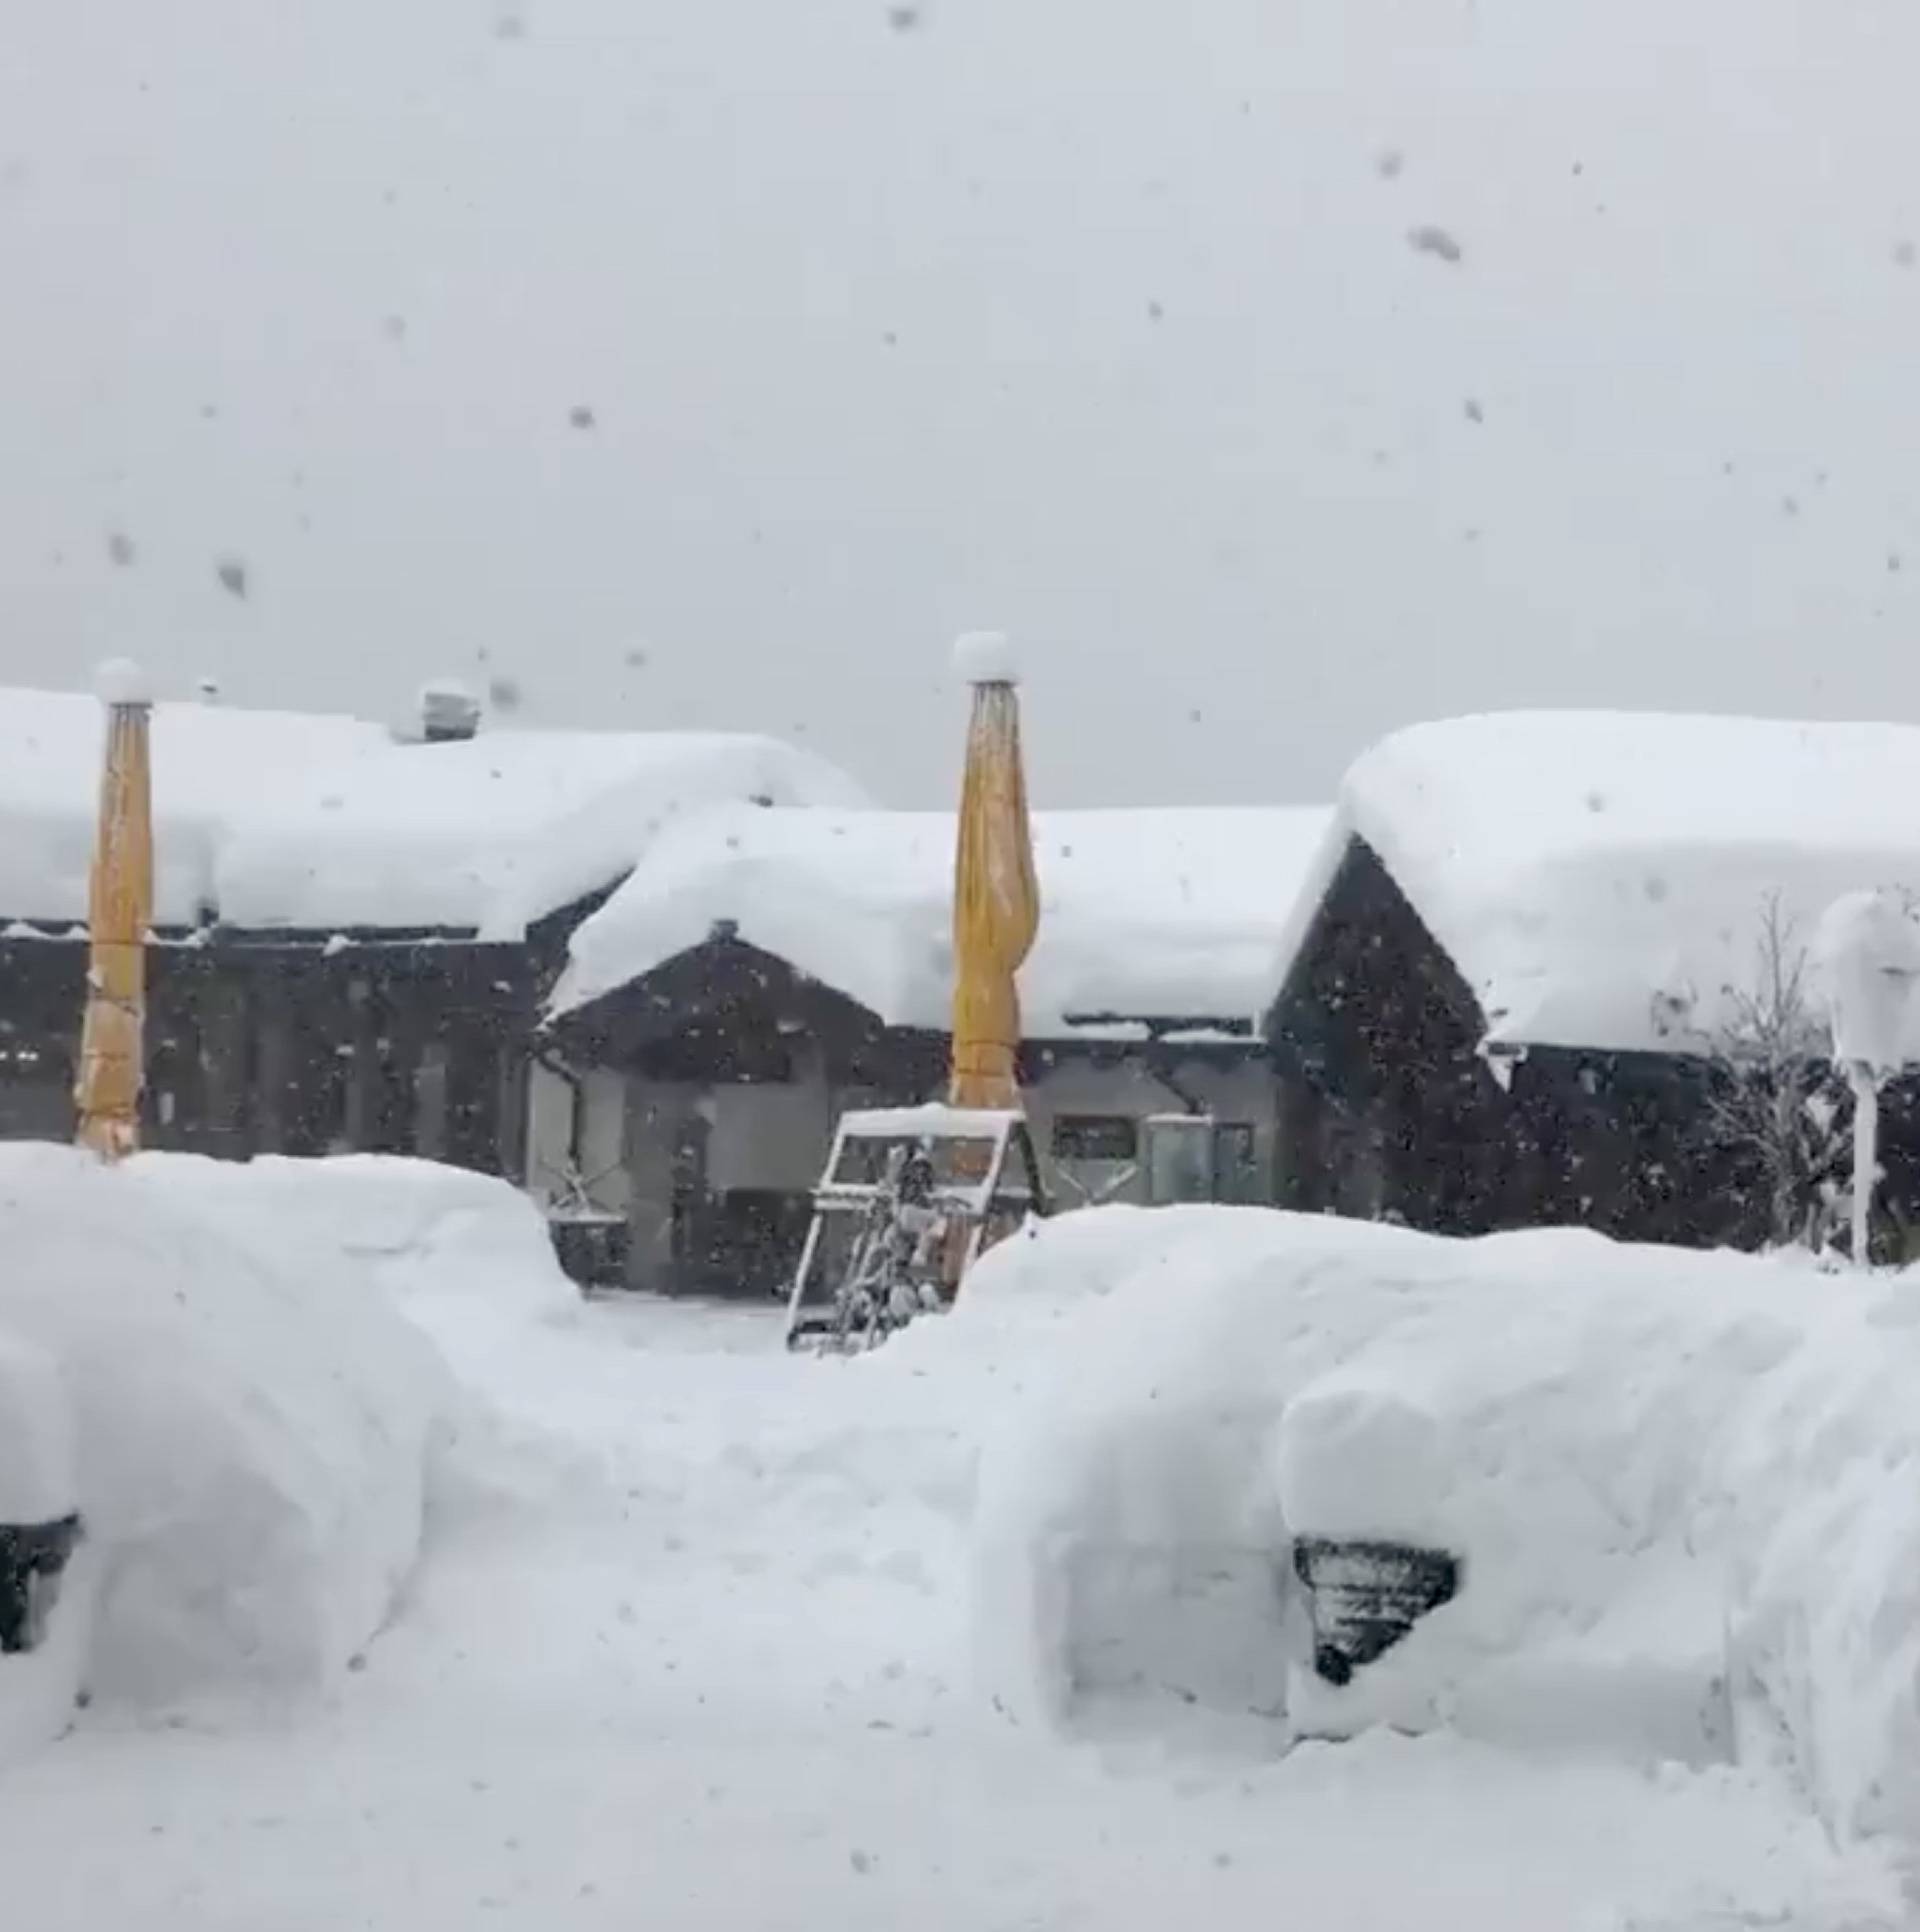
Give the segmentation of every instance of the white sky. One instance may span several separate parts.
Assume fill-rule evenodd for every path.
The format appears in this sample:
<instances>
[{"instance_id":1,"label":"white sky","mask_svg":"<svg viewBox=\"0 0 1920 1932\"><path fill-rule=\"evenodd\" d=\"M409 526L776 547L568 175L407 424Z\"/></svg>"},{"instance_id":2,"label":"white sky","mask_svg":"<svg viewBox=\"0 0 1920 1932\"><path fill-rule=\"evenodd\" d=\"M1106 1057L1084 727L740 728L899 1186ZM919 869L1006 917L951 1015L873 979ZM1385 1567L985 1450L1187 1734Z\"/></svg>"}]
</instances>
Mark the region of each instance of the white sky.
<instances>
[{"instance_id":1,"label":"white sky","mask_svg":"<svg viewBox=\"0 0 1920 1932\"><path fill-rule=\"evenodd\" d=\"M1895 0L927 0L908 31L866 0L0 0L0 677L71 685L101 656L131 649L177 689L212 672L235 700L394 711L423 675L510 673L538 721L755 727L802 737L902 804L949 795L962 726L945 659L955 629L995 624L1022 639L1035 795L1054 803L1315 797L1368 736L1422 714L1538 702L1920 716L1920 118L1920 15ZM1459 238L1457 265L1408 246L1421 223ZM227 558L246 562L244 601L217 580Z\"/></svg>"}]
</instances>

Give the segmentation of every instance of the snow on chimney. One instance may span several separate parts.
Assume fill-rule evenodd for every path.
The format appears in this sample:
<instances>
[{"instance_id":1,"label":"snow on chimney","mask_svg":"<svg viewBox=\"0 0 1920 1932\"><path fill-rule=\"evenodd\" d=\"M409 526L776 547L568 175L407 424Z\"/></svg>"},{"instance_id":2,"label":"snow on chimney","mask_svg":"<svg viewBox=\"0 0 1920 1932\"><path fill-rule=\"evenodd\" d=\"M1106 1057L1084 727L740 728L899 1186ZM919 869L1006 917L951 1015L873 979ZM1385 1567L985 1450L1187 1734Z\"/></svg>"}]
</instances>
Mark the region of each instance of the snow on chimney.
<instances>
[{"instance_id":1,"label":"snow on chimney","mask_svg":"<svg viewBox=\"0 0 1920 1932\"><path fill-rule=\"evenodd\" d=\"M418 734L421 741L429 744L465 741L474 738L478 731L482 714L481 700L471 688L456 680L437 680L422 686L417 700Z\"/></svg>"}]
</instances>

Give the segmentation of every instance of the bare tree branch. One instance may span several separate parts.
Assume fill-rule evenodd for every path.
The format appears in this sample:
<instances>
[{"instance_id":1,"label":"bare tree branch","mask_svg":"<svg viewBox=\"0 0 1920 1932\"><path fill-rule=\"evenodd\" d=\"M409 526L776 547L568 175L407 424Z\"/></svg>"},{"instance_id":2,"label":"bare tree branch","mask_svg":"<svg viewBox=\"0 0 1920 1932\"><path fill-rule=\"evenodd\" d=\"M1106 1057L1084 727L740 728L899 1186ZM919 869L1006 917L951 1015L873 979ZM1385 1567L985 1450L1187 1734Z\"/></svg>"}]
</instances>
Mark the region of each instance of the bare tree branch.
<instances>
[{"instance_id":1,"label":"bare tree branch","mask_svg":"<svg viewBox=\"0 0 1920 1932\"><path fill-rule=\"evenodd\" d=\"M1751 987L1725 989L1725 1020L1706 1044L1710 1073L1701 1126L1709 1143L1751 1164L1767 1193L1769 1241L1774 1245L1823 1245L1832 1212L1831 1177L1845 1139L1838 1127L1837 1085L1822 1027L1809 996L1807 952L1776 894L1765 900Z\"/></svg>"}]
</instances>

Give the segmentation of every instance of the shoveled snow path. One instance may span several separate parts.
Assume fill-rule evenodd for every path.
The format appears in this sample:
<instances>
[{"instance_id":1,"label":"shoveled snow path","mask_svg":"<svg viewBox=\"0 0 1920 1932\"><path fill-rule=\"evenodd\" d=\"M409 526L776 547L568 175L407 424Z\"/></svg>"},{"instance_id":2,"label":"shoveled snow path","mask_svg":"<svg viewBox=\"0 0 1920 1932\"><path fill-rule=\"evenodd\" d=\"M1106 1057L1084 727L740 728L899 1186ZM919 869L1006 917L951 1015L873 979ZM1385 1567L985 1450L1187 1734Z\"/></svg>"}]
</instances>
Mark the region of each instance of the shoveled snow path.
<instances>
[{"instance_id":1,"label":"shoveled snow path","mask_svg":"<svg viewBox=\"0 0 1920 1932\"><path fill-rule=\"evenodd\" d=\"M1429 1923L1497 1931L1761 1926L1854 1932L1903 1922L1879 1863L1835 1852L1787 1796L1746 1773L1647 1779L1607 1764L1544 1764L1434 1739L1307 1747L1276 1763L1248 1755L1071 1746L1015 1731L979 1708L964 1684L965 1530L973 1441L992 1388L980 1379L790 1360L766 1315L642 1303L593 1309L580 1329L533 1338L444 1333L458 1366L511 1420L443 1521L412 1600L326 1709L274 1714L197 1709L143 1729L96 1710L71 1738L0 1786L0 1862L11 1912L43 1929L131 1923L147 1932L668 1926L672 1928L1161 1928L1183 1917L1267 1932L1279 1915L1347 1932Z\"/></svg>"}]
</instances>

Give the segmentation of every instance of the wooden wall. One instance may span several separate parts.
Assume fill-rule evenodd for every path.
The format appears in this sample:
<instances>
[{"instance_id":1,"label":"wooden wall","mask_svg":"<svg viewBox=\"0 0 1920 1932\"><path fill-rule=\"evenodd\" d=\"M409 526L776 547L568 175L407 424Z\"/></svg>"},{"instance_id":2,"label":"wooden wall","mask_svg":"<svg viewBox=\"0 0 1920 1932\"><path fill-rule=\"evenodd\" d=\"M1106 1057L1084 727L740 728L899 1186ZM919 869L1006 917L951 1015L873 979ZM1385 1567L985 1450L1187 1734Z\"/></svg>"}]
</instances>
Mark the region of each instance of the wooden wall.
<instances>
[{"instance_id":1,"label":"wooden wall","mask_svg":"<svg viewBox=\"0 0 1920 1932\"><path fill-rule=\"evenodd\" d=\"M524 1160L525 1062L534 1019L535 983L526 948L425 940L380 946L212 938L150 947L146 1132L149 1144L238 1158L260 1153L315 1154L352 1150L412 1153L518 1177ZM84 997L84 941L15 937L0 945L0 1137L67 1137L74 1123L71 1092Z\"/></svg>"}]
</instances>

